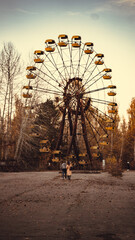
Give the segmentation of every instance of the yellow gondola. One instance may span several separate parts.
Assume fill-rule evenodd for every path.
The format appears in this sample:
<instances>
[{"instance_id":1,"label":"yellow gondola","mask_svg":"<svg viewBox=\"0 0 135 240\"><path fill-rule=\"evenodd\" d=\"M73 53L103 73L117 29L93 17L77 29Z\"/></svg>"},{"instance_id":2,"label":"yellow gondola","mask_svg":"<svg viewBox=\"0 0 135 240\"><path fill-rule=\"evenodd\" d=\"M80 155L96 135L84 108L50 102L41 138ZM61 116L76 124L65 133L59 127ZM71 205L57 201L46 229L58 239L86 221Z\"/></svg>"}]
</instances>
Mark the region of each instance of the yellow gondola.
<instances>
[{"instance_id":1,"label":"yellow gondola","mask_svg":"<svg viewBox=\"0 0 135 240\"><path fill-rule=\"evenodd\" d=\"M115 96L117 94L115 92L111 91L107 93L109 97L110 96Z\"/></svg>"},{"instance_id":2,"label":"yellow gondola","mask_svg":"<svg viewBox=\"0 0 135 240\"><path fill-rule=\"evenodd\" d=\"M98 65L103 65L104 63L105 62L101 59L104 57L104 54L98 53L100 54L96 54L95 57L96 57L95 64Z\"/></svg>"},{"instance_id":3,"label":"yellow gondola","mask_svg":"<svg viewBox=\"0 0 135 240\"><path fill-rule=\"evenodd\" d=\"M107 104L109 105L107 106L117 106L117 103L113 102L111 102Z\"/></svg>"},{"instance_id":4,"label":"yellow gondola","mask_svg":"<svg viewBox=\"0 0 135 240\"><path fill-rule=\"evenodd\" d=\"M32 94L26 93L27 94L23 93L23 97L26 98L31 98L32 96Z\"/></svg>"},{"instance_id":5,"label":"yellow gondola","mask_svg":"<svg viewBox=\"0 0 135 240\"><path fill-rule=\"evenodd\" d=\"M87 153L83 153L78 155L80 156L78 157L86 157L87 155Z\"/></svg>"},{"instance_id":6,"label":"yellow gondola","mask_svg":"<svg viewBox=\"0 0 135 240\"><path fill-rule=\"evenodd\" d=\"M35 61L33 62L38 63L43 63L45 61L42 59L38 58L33 60Z\"/></svg>"},{"instance_id":7,"label":"yellow gondola","mask_svg":"<svg viewBox=\"0 0 135 240\"><path fill-rule=\"evenodd\" d=\"M44 49L48 52L54 52L55 50L56 49L51 47L47 47Z\"/></svg>"},{"instance_id":8,"label":"yellow gondola","mask_svg":"<svg viewBox=\"0 0 135 240\"><path fill-rule=\"evenodd\" d=\"M93 52L93 45L95 45L91 42L86 42L85 45L84 52L87 54L92 54Z\"/></svg>"},{"instance_id":9,"label":"yellow gondola","mask_svg":"<svg viewBox=\"0 0 135 240\"><path fill-rule=\"evenodd\" d=\"M114 85L109 85L108 88L112 89L116 89L116 86Z\"/></svg>"},{"instance_id":10,"label":"yellow gondola","mask_svg":"<svg viewBox=\"0 0 135 240\"><path fill-rule=\"evenodd\" d=\"M92 153L92 157L96 158L99 157L99 154L96 153Z\"/></svg>"},{"instance_id":11,"label":"yellow gondola","mask_svg":"<svg viewBox=\"0 0 135 240\"><path fill-rule=\"evenodd\" d=\"M48 153L49 151L50 150L46 148L44 149L45 148L41 148L40 147L39 152L46 153L44 152Z\"/></svg>"},{"instance_id":12,"label":"yellow gondola","mask_svg":"<svg viewBox=\"0 0 135 240\"><path fill-rule=\"evenodd\" d=\"M107 80L112 78L112 76L108 73L112 72L112 69L108 68L106 68L103 70L105 73L105 75L103 75L103 79L106 79Z\"/></svg>"},{"instance_id":13,"label":"yellow gondola","mask_svg":"<svg viewBox=\"0 0 135 240\"><path fill-rule=\"evenodd\" d=\"M114 122L114 120L110 119L106 120L106 123L111 124L115 123Z\"/></svg>"},{"instance_id":14,"label":"yellow gondola","mask_svg":"<svg viewBox=\"0 0 135 240\"><path fill-rule=\"evenodd\" d=\"M44 53L44 51L40 50L36 50L35 49L34 54L39 55L43 55Z\"/></svg>"},{"instance_id":15,"label":"yellow gondola","mask_svg":"<svg viewBox=\"0 0 135 240\"><path fill-rule=\"evenodd\" d=\"M52 158L52 162L54 162L58 163L60 161L61 151L59 150L54 150L52 153L53 157Z\"/></svg>"},{"instance_id":16,"label":"yellow gondola","mask_svg":"<svg viewBox=\"0 0 135 240\"><path fill-rule=\"evenodd\" d=\"M28 85L29 86L23 86L23 89L26 89L29 90L27 89L32 90L33 88L33 87Z\"/></svg>"},{"instance_id":17,"label":"yellow gondola","mask_svg":"<svg viewBox=\"0 0 135 240\"><path fill-rule=\"evenodd\" d=\"M114 128L113 126L108 127L110 126L106 127L106 130L112 131Z\"/></svg>"},{"instance_id":18,"label":"yellow gondola","mask_svg":"<svg viewBox=\"0 0 135 240\"><path fill-rule=\"evenodd\" d=\"M40 134L38 133L32 133L30 134L29 135L29 136L34 137L40 137Z\"/></svg>"},{"instance_id":19,"label":"yellow gondola","mask_svg":"<svg viewBox=\"0 0 135 240\"><path fill-rule=\"evenodd\" d=\"M75 155L71 154L73 155L69 155L68 158L70 159L75 158Z\"/></svg>"},{"instance_id":20,"label":"yellow gondola","mask_svg":"<svg viewBox=\"0 0 135 240\"><path fill-rule=\"evenodd\" d=\"M103 71L107 72L105 73L112 72L112 69L108 68L105 68Z\"/></svg>"},{"instance_id":21,"label":"yellow gondola","mask_svg":"<svg viewBox=\"0 0 135 240\"><path fill-rule=\"evenodd\" d=\"M72 47L79 48L81 45L81 37L77 35L75 36L73 36L71 40L72 40Z\"/></svg>"},{"instance_id":22,"label":"yellow gondola","mask_svg":"<svg viewBox=\"0 0 135 240\"><path fill-rule=\"evenodd\" d=\"M54 154L61 154L61 151L59 150L55 150L51 153Z\"/></svg>"},{"instance_id":23,"label":"yellow gondola","mask_svg":"<svg viewBox=\"0 0 135 240\"><path fill-rule=\"evenodd\" d=\"M50 144L49 140L41 140L40 143L40 147L39 151L42 152L46 153L45 152L47 153L50 152Z\"/></svg>"},{"instance_id":24,"label":"yellow gondola","mask_svg":"<svg viewBox=\"0 0 135 240\"><path fill-rule=\"evenodd\" d=\"M102 58L104 57L104 54L100 53L99 53L95 55L95 57Z\"/></svg>"},{"instance_id":25,"label":"yellow gondola","mask_svg":"<svg viewBox=\"0 0 135 240\"><path fill-rule=\"evenodd\" d=\"M108 144L108 142L105 141L98 143L103 146L109 145Z\"/></svg>"},{"instance_id":26,"label":"yellow gondola","mask_svg":"<svg viewBox=\"0 0 135 240\"><path fill-rule=\"evenodd\" d=\"M59 158L54 158L53 157L52 162L54 162L58 163L60 161Z\"/></svg>"},{"instance_id":27,"label":"yellow gondola","mask_svg":"<svg viewBox=\"0 0 135 240\"><path fill-rule=\"evenodd\" d=\"M99 149L99 147L97 146L91 146L90 149L95 150Z\"/></svg>"},{"instance_id":28,"label":"yellow gondola","mask_svg":"<svg viewBox=\"0 0 135 240\"><path fill-rule=\"evenodd\" d=\"M94 64L99 65L103 65L104 64L103 60L98 60L94 62L96 63Z\"/></svg>"},{"instance_id":29,"label":"yellow gondola","mask_svg":"<svg viewBox=\"0 0 135 240\"><path fill-rule=\"evenodd\" d=\"M83 160L80 160L79 163L81 165L85 165L87 163Z\"/></svg>"},{"instance_id":30,"label":"yellow gondola","mask_svg":"<svg viewBox=\"0 0 135 240\"><path fill-rule=\"evenodd\" d=\"M35 71L36 69L36 67L34 66L29 66L25 69L31 71Z\"/></svg>"},{"instance_id":31,"label":"yellow gondola","mask_svg":"<svg viewBox=\"0 0 135 240\"><path fill-rule=\"evenodd\" d=\"M59 39L58 45L61 47L66 47L68 44L68 36L64 34L62 34L58 36L58 41Z\"/></svg>"},{"instance_id":32,"label":"yellow gondola","mask_svg":"<svg viewBox=\"0 0 135 240\"><path fill-rule=\"evenodd\" d=\"M45 42L47 47L44 49L48 52L54 52L55 50L55 46L54 48L55 44L55 41L52 39L47 39Z\"/></svg>"},{"instance_id":33,"label":"yellow gondola","mask_svg":"<svg viewBox=\"0 0 135 240\"><path fill-rule=\"evenodd\" d=\"M107 134L106 134L102 135L99 137L104 139L109 137L108 136Z\"/></svg>"},{"instance_id":34,"label":"yellow gondola","mask_svg":"<svg viewBox=\"0 0 135 240\"><path fill-rule=\"evenodd\" d=\"M49 143L49 140L42 140L41 139L40 144L45 144Z\"/></svg>"},{"instance_id":35,"label":"yellow gondola","mask_svg":"<svg viewBox=\"0 0 135 240\"><path fill-rule=\"evenodd\" d=\"M30 73L31 74L27 74L26 77L28 79L35 79L36 77L36 75L34 75Z\"/></svg>"},{"instance_id":36,"label":"yellow gondola","mask_svg":"<svg viewBox=\"0 0 135 240\"><path fill-rule=\"evenodd\" d=\"M111 109L113 110L108 110L108 113L112 113L113 114L117 113L117 110Z\"/></svg>"},{"instance_id":37,"label":"yellow gondola","mask_svg":"<svg viewBox=\"0 0 135 240\"><path fill-rule=\"evenodd\" d=\"M45 153L46 151L46 153L50 152L49 141L47 140L41 140L40 143L40 147L39 151L43 153Z\"/></svg>"},{"instance_id":38,"label":"yellow gondola","mask_svg":"<svg viewBox=\"0 0 135 240\"><path fill-rule=\"evenodd\" d=\"M105 74L104 76L103 74L103 79L107 80L112 78L112 76L107 74Z\"/></svg>"}]
</instances>

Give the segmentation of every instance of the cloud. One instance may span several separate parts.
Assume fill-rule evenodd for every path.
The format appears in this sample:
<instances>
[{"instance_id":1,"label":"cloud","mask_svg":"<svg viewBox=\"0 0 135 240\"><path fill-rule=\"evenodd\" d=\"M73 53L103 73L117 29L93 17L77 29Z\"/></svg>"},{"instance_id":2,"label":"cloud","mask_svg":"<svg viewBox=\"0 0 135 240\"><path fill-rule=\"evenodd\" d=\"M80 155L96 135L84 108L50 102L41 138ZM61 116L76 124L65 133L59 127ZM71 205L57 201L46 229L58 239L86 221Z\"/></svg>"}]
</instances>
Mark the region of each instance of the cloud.
<instances>
[{"instance_id":1,"label":"cloud","mask_svg":"<svg viewBox=\"0 0 135 240\"><path fill-rule=\"evenodd\" d=\"M94 8L90 10L85 12L87 15L91 15L89 16L94 20L98 20L102 14L105 14L103 13L111 11L111 6L106 4L104 4L104 5L96 7L94 7Z\"/></svg>"},{"instance_id":2,"label":"cloud","mask_svg":"<svg viewBox=\"0 0 135 240\"><path fill-rule=\"evenodd\" d=\"M117 4L130 6L132 7L133 5L135 8L135 0L118 0L113 2Z\"/></svg>"},{"instance_id":3,"label":"cloud","mask_svg":"<svg viewBox=\"0 0 135 240\"><path fill-rule=\"evenodd\" d=\"M115 16L123 17L127 17L127 20L129 20L133 22L135 22L135 0L113 0L105 1L107 0L102 0L102 2L100 2L100 5L93 5L93 8L90 9L90 11L85 12L91 16L93 20L97 20L100 16L106 15Z\"/></svg>"},{"instance_id":4,"label":"cloud","mask_svg":"<svg viewBox=\"0 0 135 240\"><path fill-rule=\"evenodd\" d=\"M127 9L128 8L130 10L135 11L135 0L111 0L112 6L116 6L117 8L117 6Z\"/></svg>"},{"instance_id":5,"label":"cloud","mask_svg":"<svg viewBox=\"0 0 135 240\"><path fill-rule=\"evenodd\" d=\"M21 13L35 15L39 13L35 12L34 12L23 9L19 8L17 8L13 10Z\"/></svg>"},{"instance_id":6,"label":"cloud","mask_svg":"<svg viewBox=\"0 0 135 240\"><path fill-rule=\"evenodd\" d=\"M130 21L135 22L135 0L116 0L118 1L112 0L112 6L115 10L116 12L117 10L118 14L125 16L127 16L129 20L132 20Z\"/></svg>"},{"instance_id":7,"label":"cloud","mask_svg":"<svg viewBox=\"0 0 135 240\"><path fill-rule=\"evenodd\" d=\"M75 12L69 11L68 10L67 15L72 16L78 16L82 14L79 12Z\"/></svg>"}]
</instances>

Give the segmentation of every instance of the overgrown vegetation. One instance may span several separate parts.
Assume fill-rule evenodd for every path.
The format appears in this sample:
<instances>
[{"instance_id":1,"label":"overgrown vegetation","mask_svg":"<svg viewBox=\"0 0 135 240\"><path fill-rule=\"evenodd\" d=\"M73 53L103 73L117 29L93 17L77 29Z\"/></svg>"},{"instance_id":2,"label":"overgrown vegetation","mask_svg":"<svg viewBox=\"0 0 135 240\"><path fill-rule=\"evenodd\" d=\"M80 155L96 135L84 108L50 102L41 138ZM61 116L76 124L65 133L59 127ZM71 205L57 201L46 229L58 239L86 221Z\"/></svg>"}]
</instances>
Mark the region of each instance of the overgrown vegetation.
<instances>
[{"instance_id":1,"label":"overgrown vegetation","mask_svg":"<svg viewBox=\"0 0 135 240\"><path fill-rule=\"evenodd\" d=\"M118 177L122 177L122 171L123 173L122 166L121 162L118 162L116 158L113 156L111 156L107 158L106 161L106 170L113 176Z\"/></svg>"}]
</instances>

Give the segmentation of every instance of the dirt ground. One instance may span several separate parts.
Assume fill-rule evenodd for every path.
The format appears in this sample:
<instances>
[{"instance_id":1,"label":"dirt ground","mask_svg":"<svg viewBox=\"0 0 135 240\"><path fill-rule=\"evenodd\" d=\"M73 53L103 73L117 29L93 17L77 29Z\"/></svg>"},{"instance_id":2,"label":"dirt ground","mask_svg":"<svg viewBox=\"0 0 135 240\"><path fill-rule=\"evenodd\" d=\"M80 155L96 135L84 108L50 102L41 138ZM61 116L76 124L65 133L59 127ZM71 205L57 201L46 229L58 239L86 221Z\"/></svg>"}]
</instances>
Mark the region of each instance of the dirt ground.
<instances>
[{"instance_id":1,"label":"dirt ground","mask_svg":"<svg viewBox=\"0 0 135 240\"><path fill-rule=\"evenodd\" d=\"M104 172L96 174L91 174L74 173L71 180L63 180L58 172L42 172L8 173L0 173L0 240L45 240L95 240L135 240L135 171L125 171L122 178L116 178Z\"/></svg>"}]
</instances>

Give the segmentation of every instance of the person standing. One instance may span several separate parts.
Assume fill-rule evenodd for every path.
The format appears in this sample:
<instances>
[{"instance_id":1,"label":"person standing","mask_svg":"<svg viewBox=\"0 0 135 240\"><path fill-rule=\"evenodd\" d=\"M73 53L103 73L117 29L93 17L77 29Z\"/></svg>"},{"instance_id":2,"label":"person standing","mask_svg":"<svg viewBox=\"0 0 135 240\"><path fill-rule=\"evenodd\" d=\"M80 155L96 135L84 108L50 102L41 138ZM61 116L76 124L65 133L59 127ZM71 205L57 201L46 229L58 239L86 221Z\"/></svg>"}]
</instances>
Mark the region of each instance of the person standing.
<instances>
[{"instance_id":1,"label":"person standing","mask_svg":"<svg viewBox=\"0 0 135 240\"><path fill-rule=\"evenodd\" d=\"M65 179L66 179L67 175L67 169L66 165L67 167L66 162L63 162L61 166L62 172L62 178Z\"/></svg>"},{"instance_id":2,"label":"person standing","mask_svg":"<svg viewBox=\"0 0 135 240\"><path fill-rule=\"evenodd\" d=\"M69 181L71 178L72 173L71 168L72 168L72 164L68 161L67 165L66 169L67 167L67 175Z\"/></svg>"}]
</instances>

